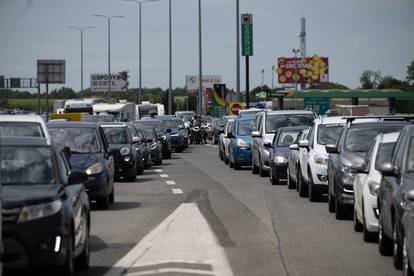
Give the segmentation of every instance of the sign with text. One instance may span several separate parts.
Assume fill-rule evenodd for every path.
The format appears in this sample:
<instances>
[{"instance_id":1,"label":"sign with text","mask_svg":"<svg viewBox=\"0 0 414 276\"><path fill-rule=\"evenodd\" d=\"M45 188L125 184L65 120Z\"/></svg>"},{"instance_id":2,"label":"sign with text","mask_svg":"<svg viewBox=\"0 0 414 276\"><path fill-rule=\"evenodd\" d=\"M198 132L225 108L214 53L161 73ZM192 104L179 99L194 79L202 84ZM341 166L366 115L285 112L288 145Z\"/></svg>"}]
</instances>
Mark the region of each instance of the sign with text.
<instances>
[{"instance_id":1,"label":"sign with text","mask_svg":"<svg viewBox=\"0 0 414 276\"><path fill-rule=\"evenodd\" d=\"M126 91L128 88L129 83L128 80L128 74L125 72L121 72L118 74L111 74L111 92L117 92ZM108 74L92 74L90 75L91 91L94 92L103 92L108 91L108 83L109 81Z\"/></svg>"},{"instance_id":2,"label":"sign with text","mask_svg":"<svg viewBox=\"0 0 414 276\"><path fill-rule=\"evenodd\" d=\"M312 57L300 58L278 58L278 66L277 70L279 83L286 83L290 84L297 83L325 83L329 82L329 59L326 57L320 57L316 55Z\"/></svg>"},{"instance_id":3,"label":"sign with text","mask_svg":"<svg viewBox=\"0 0 414 276\"><path fill-rule=\"evenodd\" d=\"M214 89L214 84L220 83L224 82L222 76L218 75L204 75L202 78L202 82L203 90L208 89L206 88L213 89ZM199 88L199 76L197 75L190 75L186 76L186 85L187 91L197 91Z\"/></svg>"},{"instance_id":4,"label":"sign with text","mask_svg":"<svg viewBox=\"0 0 414 276\"><path fill-rule=\"evenodd\" d=\"M241 17L241 34L242 56L253 56L253 15L251 14L242 14Z\"/></svg>"},{"instance_id":5,"label":"sign with text","mask_svg":"<svg viewBox=\"0 0 414 276\"><path fill-rule=\"evenodd\" d=\"M60 84L64 84L65 82L65 60L59 60L49 59L47 60L37 60L37 79L39 83Z\"/></svg>"}]
</instances>

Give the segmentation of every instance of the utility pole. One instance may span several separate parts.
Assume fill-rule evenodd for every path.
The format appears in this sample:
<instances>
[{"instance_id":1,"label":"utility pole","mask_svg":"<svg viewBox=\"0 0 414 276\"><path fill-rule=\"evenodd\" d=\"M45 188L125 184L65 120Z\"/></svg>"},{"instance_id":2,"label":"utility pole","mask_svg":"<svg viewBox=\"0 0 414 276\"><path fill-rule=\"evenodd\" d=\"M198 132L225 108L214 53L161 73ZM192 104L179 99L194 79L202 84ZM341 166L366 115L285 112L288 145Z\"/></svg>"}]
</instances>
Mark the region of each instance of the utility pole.
<instances>
[{"instance_id":1,"label":"utility pole","mask_svg":"<svg viewBox=\"0 0 414 276\"><path fill-rule=\"evenodd\" d=\"M236 41L237 39L236 46L236 102L240 102L240 17L239 4L239 0L236 0Z\"/></svg>"},{"instance_id":2,"label":"utility pole","mask_svg":"<svg viewBox=\"0 0 414 276\"><path fill-rule=\"evenodd\" d=\"M201 10L201 0L198 0L198 10L199 16L198 20L199 26L199 84L198 103L198 113L200 116L203 112L203 101L204 97L203 93L202 76L202 29Z\"/></svg>"},{"instance_id":3,"label":"utility pole","mask_svg":"<svg viewBox=\"0 0 414 276\"><path fill-rule=\"evenodd\" d=\"M172 86L172 5L171 0L169 0L169 92L168 96L169 112L170 115L173 115L173 105Z\"/></svg>"}]
</instances>

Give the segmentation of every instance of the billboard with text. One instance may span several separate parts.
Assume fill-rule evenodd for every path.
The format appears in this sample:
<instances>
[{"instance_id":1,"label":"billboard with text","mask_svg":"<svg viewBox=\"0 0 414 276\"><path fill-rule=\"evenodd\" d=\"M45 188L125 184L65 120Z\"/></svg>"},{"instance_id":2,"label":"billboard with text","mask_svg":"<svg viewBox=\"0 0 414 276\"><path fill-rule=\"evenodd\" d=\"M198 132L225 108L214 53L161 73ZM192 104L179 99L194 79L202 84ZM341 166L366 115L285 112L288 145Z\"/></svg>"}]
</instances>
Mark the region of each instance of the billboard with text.
<instances>
[{"instance_id":1,"label":"billboard with text","mask_svg":"<svg viewBox=\"0 0 414 276\"><path fill-rule=\"evenodd\" d=\"M279 83L285 83L289 84L298 83L325 83L329 82L329 61L327 57L320 57L316 55L312 57L300 58L283 58L285 57L278 58L278 65L277 70Z\"/></svg>"}]
</instances>

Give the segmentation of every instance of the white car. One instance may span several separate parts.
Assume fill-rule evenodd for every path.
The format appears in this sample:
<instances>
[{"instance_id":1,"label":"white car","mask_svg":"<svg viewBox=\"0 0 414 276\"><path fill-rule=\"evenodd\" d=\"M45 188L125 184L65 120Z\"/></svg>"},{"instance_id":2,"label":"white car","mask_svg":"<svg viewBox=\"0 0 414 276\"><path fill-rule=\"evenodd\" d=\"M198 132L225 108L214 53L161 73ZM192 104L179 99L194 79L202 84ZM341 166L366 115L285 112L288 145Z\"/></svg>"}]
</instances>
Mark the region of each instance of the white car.
<instances>
[{"instance_id":1,"label":"white car","mask_svg":"<svg viewBox=\"0 0 414 276\"><path fill-rule=\"evenodd\" d=\"M23 136L44 137L50 139L49 133L46 127L44 120L39 116L35 114L29 115L0 115L0 136Z\"/></svg>"},{"instance_id":2,"label":"white car","mask_svg":"<svg viewBox=\"0 0 414 276\"><path fill-rule=\"evenodd\" d=\"M378 221L379 211L377 207L377 196L376 191L381 182L382 176L378 169L380 165L388 161L391 157L394 147L399 135L399 131L394 133L384 134L379 134L373 142L365 158L364 164L356 165L353 168L358 172L355 177L353 186L354 190L354 227L355 231L363 231L363 237L364 241L373 241L377 238L378 230Z\"/></svg>"},{"instance_id":3,"label":"white car","mask_svg":"<svg viewBox=\"0 0 414 276\"><path fill-rule=\"evenodd\" d=\"M325 148L325 144L335 144L337 141L347 120L341 116L329 117L323 116L314 120L313 124L309 131L308 139L304 140L299 143L300 150L299 155L300 164L299 165L300 169L299 174L300 175L298 185L299 194L303 197L308 196L310 201L321 201L323 194L328 192L328 186L327 165L328 155Z\"/></svg>"},{"instance_id":4,"label":"white car","mask_svg":"<svg viewBox=\"0 0 414 276\"><path fill-rule=\"evenodd\" d=\"M227 122L224 129L224 133L221 133L219 137L219 155L221 160L223 160L227 165L229 162L229 160L228 147L230 139L227 138L227 133L230 131L233 124L234 118L229 118L227 121Z\"/></svg>"},{"instance_id":5,"label":"white car","mask_svg":"<svg viewBox=\"0 0 414 276\"><path fill-rule=\"evenodd\" d=\"M308 139L307 138L309 129L304 129L301 133L297 138L295 142L290 146L290 150L288 158L287 180L287 185L289 189L297 189L297 185L296 185L298 177L297 178L298 174L299 156L299 147L298 145L300 141Z\"/></svg>"}]
</instances>

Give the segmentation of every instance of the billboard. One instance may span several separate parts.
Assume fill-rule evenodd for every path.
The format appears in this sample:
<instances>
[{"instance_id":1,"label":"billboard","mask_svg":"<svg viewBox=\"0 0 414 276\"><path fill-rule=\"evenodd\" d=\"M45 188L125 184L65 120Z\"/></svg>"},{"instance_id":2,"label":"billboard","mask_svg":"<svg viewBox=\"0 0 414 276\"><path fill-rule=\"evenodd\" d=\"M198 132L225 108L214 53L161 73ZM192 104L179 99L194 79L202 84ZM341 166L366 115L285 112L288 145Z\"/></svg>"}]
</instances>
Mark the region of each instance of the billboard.
<instances>
[{"instance_id":1,"label":"billboard","mask_svg":"<svg viewBox=\"0 0 414 276\"><path fill-rule=\"evenodd\" d=\"M115 92L126 91L128 88L129 83L128 78L128 73L125 71L117 74L111 74L111 92ZM90 79L91 91L94 92L104 92L108 90L108 74L92 74L90 75Z\"/></svg>"},{"instance_id":2,"label":"billboard","mask_svg":"<svg viewBox=\"0 0 414 276\"><path fill-rule=\"evenodd\" d=\"M278 82L281 83L293 84L294 83L325 83L329 82L329 61L327 57L320 57L316 55L312 57L300 58L283 58L285 57L278 58L278 66L277 70L278 76Z\"/></svg>"},{"instance_id":3,"label":"billboard","mask_svg":"<svg viewBox=\"0 0 414 276\"><path fill-rule=\"evenodd\" d=\"M207 88L214 89L214 84L220 83L224 82L222 76L216 75L204 75L202 78L202 83L204 91ZM186 76L186 85L187 91L195 91L199 89L199 76L197 75L190 75Z\"/></svg>"}]
</instances>

